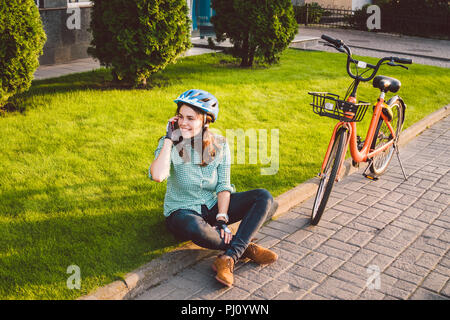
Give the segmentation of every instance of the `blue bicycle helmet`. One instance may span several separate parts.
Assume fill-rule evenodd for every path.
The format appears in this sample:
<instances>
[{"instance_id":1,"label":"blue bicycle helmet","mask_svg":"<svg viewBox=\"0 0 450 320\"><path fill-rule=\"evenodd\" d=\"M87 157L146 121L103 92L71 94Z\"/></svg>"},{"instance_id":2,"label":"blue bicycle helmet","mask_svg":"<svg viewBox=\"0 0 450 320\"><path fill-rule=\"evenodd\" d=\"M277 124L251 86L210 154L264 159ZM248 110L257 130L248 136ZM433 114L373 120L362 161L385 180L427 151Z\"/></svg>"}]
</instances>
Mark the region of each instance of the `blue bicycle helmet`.
<instances>
[{"instance_id":1,"label":"blue bicycle helmet","mask_svg":"<svg viewBox=\"0 0 450 320\"><path fill-rule=\"evenodd\" d=\"M195 107L210 115L212 118L212 122L216 121L218 117L219 108L219 104L217 98L211 94L203 90L195 89L190 89L181 94L174 102L178 105L182 103Z\"/></svg>"}]
</instances>

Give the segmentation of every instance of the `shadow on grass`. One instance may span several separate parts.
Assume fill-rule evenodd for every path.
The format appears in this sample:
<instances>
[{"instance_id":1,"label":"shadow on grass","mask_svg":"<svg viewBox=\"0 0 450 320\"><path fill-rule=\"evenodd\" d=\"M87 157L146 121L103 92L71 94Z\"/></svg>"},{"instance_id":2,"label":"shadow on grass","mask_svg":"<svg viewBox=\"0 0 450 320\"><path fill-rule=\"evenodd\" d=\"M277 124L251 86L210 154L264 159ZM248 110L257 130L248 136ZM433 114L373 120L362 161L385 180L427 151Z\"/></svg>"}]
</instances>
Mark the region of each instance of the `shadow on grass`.
<instances>
[{"instance_id":1,"label":"shadow on grass","mask_svg":"<svg viewBox=\"0 0 450 320\"><path fill-rule=\"evenodd\" d=\"M151 75L145 86L136 87L129 83L115 82L110 69L102 68L93 71L71 74L55 78L40 80L34 80L29 90L11 98L8 104L0 110L0 114L19 112L23 113L35 106L34 97L41 97L41 103L51 103L45 96L61 93L90 90L106 91L111 90L151 90L155 88L163 88L182 83L184 80L197 81L201 79L205 81L213 81L204 78L210 75L215 76L226 70L225 74L220 79L220 84L235 83L238 78L240 83L254 83L260 81L266 82L270 79L280 81L290 81L291 79L283 74L286 70L281 72L274 67L283 67L282 63L269 66L263 63L257 63L252 67L243 68L239 66L239 59L235 58L228 54L220 54L213 53L204 55L185 57L178 63L169 66L164 70ZM299 68L299 72L294 72L297 76L302 73L302 64L305 64L305 56L293 56L299 61L295 65ZM311 73L303 68L305 79L320 78L320 74ZM318 59L319 52L308 52L308 59ZM261 71L270 73L261 78ZM293 63L287 61L288 65ZM292 70L288 72L292 75Z\"/></svg>"},{"instance_id":2,"label":"shadow on grass","mask_svg":"<svg viewBox=\"0 0 450 320\"><path fill-rule=\"evenodd\" d=\"M119 279L124 274L148 262L180 244L166 229L158 192L152 188L144 188L131 181L130 194L104 193L95 197L80 196L82 190L99 184L103 189L106 183L102 181L97 183L64 187L51 186L46 188L1 193L2 212L8 212L0 224L0 248L0 296L12 298L67 298L85 294L97 286L103 285ZM83 290L75 292L67 289L66 281L69 276L66 268L71 265L80 266L83 282ZM129 181L110 182L106 187L112 188L125 184L130 185ZM73 191L69 195L64 191ZM26 211L35 213L22 214ZM157 203L151 206L150 201ZM37 291L30 294L30 290Z\"/></svg>"}]
</instances>

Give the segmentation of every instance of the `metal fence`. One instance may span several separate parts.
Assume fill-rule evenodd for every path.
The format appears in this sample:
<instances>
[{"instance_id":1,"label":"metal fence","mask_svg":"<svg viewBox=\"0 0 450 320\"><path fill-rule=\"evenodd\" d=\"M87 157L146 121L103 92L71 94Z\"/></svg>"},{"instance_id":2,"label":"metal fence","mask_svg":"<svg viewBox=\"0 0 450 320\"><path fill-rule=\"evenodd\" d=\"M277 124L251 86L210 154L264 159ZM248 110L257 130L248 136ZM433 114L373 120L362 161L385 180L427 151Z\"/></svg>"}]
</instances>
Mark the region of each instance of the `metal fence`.
<instances>
[{"instance_id":1,"label":"metal fence","mask_svg":"<svg viewBox=\"0 0 450 320\"><path fill-rule=\"evenodd\" d=\"M416 16L400 14L394 12L381 14L381 29L373 30L391 33L397 33L421 36L433 36L446 39L450 38L450 10L445 11L428 13L426 15L418 13ZM321 26L337 28L349 28L368 31L366 21L370 15L363 11L337 8L327 8L321 7L315 4L308 4L301 6L294 6L295 15L298 23L307 26Z\"/></svg>"}]
</instances>

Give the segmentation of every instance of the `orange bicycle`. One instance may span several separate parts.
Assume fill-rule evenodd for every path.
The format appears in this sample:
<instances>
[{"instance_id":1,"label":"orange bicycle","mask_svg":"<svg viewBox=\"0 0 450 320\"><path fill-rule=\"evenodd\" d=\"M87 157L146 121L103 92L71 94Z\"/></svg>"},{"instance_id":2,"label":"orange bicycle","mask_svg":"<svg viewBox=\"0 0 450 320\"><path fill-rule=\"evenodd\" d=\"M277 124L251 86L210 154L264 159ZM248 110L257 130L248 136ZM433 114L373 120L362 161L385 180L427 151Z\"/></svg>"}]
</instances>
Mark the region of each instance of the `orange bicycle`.
<instances>
[{"instance_id":1,"label":"orange bicycle","mask_svg":"<svg viewBox=\"0 0 450 320\"><path fill-rule=\"evenodd\" d=\"M319 175L320 180L312 211L311 220L311 225L317 225L326 207L334 182L337 180L349 145L354 167L363 162L369 162L363 176L375 180L385 171L396 151L404 177L407 178L400 160L398 150L398 140L405 117L406 105L401 97L396 95L385 102L385 96L387 92L396 93L400 88L401 84L399 80L384 76L375 76L381 65L398 66L408 69L404 64L411 64L413 60L396 57L384 57L375 65L353 59L350 48L341 40L322 35L322 39L327 41L326 45L333 47L340 52L347 54L347 73L354 80L348 88L345 98L341 100L338 95L326 92L309 92L313 97L313 111L321 116L325 116L340 120L334 128ZM373 87L380 89L380 93L377 102L373 108L373 114L364 142L357 134L356 123L362 120L370 104L356 99L357 88L361 82L367 82L373 79ZM351 67L354 63L356 74L352 72ZM362 76L372 70L370 76L364 77ZM368 168L372 174L366 174Z\"/></svg>"}]
</instances>

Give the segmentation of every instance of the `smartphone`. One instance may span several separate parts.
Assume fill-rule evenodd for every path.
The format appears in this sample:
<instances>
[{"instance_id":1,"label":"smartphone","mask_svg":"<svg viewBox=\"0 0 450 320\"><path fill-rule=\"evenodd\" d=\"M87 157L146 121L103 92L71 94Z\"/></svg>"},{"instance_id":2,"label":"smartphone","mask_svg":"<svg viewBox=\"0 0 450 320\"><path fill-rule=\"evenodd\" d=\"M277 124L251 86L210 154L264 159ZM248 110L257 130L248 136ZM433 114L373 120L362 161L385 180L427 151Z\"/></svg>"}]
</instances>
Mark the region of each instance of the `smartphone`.
<instances>
[{"instance_id":1,"label":"smartphone","mask_svg":"<svg viewBox=\"0 0 450 320\"><path fill-rule=\"evenodd\" d=\"M175 130L179 129L178 120L175 120L173 126L174 130Z\"/></svg>"}]
</instances>

